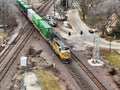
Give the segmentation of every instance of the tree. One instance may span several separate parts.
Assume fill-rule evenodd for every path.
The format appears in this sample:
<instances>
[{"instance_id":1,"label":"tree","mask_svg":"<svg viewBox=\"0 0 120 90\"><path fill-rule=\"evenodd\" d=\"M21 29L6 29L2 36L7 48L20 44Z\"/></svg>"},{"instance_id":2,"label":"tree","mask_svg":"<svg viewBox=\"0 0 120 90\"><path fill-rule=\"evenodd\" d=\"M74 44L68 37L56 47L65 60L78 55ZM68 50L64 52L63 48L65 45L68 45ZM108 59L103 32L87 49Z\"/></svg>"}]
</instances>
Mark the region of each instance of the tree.
<instances>
[{"instance_id":1,"label":"tree","mask_svg":"<svg viewBox=\"0 0 120 90\"><path fill-rule=\"evenodd\" d=\"M11 2L7 0L4 1L2 0L0 2L0 24L5 25L9 26L8 27L9 28L6 27L3 29L7 29L4 31L9 31L7 30L8 28L10 29L10 28L15 26L17 24L15 23L16 21L15 15L12 9L11 8Z\"/></svg>"},{"instance_id":2,"label":"tree","mask_svg":"<svg viewBox=\"0 0 120 90\"><path fill-rule=\"evenodd\" d=\"M120 17L119 20L117 22L116 27L114 27L111 34L109 35L115 38L120 38Z\"/></svg>"},{"instance_id":3,"label":"tree","mask_svg":"<svg viewBox=\"0 0 120 90\"><path fill-rule=\"evenodd\" d=\"M78 0L79 2L79 3L81 10L81 15L84 22L86 18L85 18L88 12L89 6L89 4L93 1L91 0Z\"/></svg>"}]
</instances>

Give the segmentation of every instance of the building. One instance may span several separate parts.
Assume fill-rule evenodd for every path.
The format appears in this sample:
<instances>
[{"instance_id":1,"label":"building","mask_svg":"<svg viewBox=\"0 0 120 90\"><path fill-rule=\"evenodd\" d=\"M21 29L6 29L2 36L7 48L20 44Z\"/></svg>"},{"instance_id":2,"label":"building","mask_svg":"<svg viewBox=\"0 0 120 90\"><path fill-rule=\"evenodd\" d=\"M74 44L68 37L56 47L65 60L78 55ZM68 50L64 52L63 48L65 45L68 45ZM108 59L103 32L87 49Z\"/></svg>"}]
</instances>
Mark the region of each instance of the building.
<instances>
[{"instance_id":1,"label":"building","mask_svg":"<svg viewBox=\"0 0 120 90\"><path fill-rule=\"evenodd\" d=\"M116 26L117 20L117 16L114 12L109 19L107 26L107 31L108 33L112 32L113 28Z\"/></svg>"}]
</instances>

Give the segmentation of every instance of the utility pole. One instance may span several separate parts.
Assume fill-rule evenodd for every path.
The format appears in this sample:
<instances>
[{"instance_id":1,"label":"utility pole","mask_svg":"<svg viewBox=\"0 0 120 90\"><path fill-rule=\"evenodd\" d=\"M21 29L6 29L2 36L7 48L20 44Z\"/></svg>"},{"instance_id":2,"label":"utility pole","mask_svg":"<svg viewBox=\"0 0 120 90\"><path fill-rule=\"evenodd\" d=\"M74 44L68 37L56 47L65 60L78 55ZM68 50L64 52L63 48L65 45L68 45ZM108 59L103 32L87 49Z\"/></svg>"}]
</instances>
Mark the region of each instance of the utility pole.
<instances>
[{"instance_id":1,"label":"utility pole","mask_svg":"<svg viewBox=\"0 0 120 90\"><path fill-rule=\"evenodd\" d=\"M109 41L109 51L111 54L111 41Z\"/></svg>"},{"instance_id":2,"label":"utility pole","mask_svg":"<svg viewBox=\"0 0 120 90\"><path fill-rule=\"evenodd\" d=\"M71 7L73 4L73 0L71 2Z\"/></svg>"},{"instance_id":3,"label":"utility pole","mask_svg":"<svg viewBox=\"0 0 120 90\"><path fill-rule=\"evenodd\" d=\"M54 4L54 18L55 16L55 0L53 0Z\"/></svg>"},{"instance_id":4,"label":"utility pole","mask_svg":"<svg viewBox=\"0 0 120 90\"><path fill-rule=\"evenodd\" d=\"M112 45L111 41L112 43L112 38L110 36L109 39L109 51L111 54L111 43Z\"/></svg>"},{"instance_id":5,"label":"utility pole","mask_svg":"<svg viewBox=\"0 0 120 90\"><path fill-rule=\"evenodd\" d=\"M96 63L98 59L99 61L99 36L95 34L92 35L94 35L93 48L93 59L96 60Z\"/></svg>"},{"instance_id":6,"label":"utility pole","mask_svg":"<svg viewBox=\"0 0 120 90\"><path fill-rule=\"evenodd\" d=\"M66 0L66 12L68 8L68 0Z\"/></svg>"},{"instance_id":7,"label":"utility pole","mask_svg":"<svg viewBox=\"0 0 120 90\"><path fill-rule=\"evenodd\" d=\"M88 63L93 66L103 66L104 62L101 61L99 57L99 45L100 37L98 35L94 34L93 45L93 58L92 58L88 60Z\"/></svg>"}]
</instances>

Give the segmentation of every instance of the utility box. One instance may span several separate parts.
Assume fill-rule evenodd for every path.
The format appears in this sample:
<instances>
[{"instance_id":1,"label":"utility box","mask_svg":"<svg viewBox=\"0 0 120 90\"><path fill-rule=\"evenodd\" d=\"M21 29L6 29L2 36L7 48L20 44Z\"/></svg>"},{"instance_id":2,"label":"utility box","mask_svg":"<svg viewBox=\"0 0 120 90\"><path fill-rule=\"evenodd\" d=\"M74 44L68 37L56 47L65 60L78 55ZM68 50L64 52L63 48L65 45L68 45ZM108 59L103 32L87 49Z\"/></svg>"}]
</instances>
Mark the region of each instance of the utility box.
<instances>
[{"instance_id":1,"label":"utility box","mask_svg":"<svg viewBox=\"0 0 120 90\"><path fill-rule=\"evenodd\" d=\"M23 67L27 67L27 57L26 56L22 56L20 59L20 66Z\"/></svg>"}]
</instances>

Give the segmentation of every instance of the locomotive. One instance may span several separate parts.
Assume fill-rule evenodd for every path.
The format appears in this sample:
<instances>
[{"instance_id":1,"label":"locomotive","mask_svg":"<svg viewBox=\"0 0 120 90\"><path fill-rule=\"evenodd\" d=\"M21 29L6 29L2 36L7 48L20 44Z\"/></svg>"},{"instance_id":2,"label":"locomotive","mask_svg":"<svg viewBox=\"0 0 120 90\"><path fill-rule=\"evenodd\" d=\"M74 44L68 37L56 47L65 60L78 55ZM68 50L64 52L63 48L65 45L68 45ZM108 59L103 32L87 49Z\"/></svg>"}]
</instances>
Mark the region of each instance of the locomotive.
<instances>
[{"instance_id":1,"label":"locomotive","mask_svg":"<svg viewBox=\"0 0 120 90\"><path fill-rule=\"evenodd\" d=\"M31 22L32 22L34 26L39 32L43 37L50 45L54 51L59 57L62 62L65 63L70 63L72 62L71 57L71 52L69 48L53 33L53 30L51 26L44 20L43 19L40 15L39 15L24 2L21 0L17 0L18 7L20 8L20 9L26 16L30 21Z\"/></svg>"}]
</instances>

